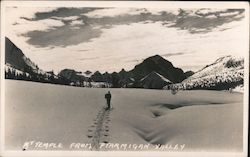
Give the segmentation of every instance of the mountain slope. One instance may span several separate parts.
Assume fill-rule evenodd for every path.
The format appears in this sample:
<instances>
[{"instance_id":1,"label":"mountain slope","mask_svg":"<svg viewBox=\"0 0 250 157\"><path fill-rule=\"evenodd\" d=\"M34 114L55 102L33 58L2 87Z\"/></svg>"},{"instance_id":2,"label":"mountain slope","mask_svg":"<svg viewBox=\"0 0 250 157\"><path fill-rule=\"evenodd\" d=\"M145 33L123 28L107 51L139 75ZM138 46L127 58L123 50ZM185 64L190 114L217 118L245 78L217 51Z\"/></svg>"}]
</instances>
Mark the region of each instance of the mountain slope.
<instances>
[{"instance_id":1,"label":"mountain slope","mask_svg":"<svg viewBox=\"0 0 250 157\"><path fill-rule=\"evenodd\" d=\"M80 81L80 82L85 80L86 79L84 75L81 75L81 72L78 72L72 69L64 69L60 71L58 75L59 77L63 77L68 80L70 81L68 82L75 82Z\"/></svg>"},{"instance_id":2,"label":"mountain slope","mask_svg":"<svg viewBox=\"0 0 250 157\"><path fill-rule=\"evenodd\" d=\"M24 55L22 51L12 42L6 37L5 40L5 64L9 64L10 65L14 68L20 70L24 72L31 72L38 71L39 68L28 58Z\"/></svg>"},{"instance_id":3,"label":"mountain slope","mask_svg":"<svg viewBox=\"0 0 250 157\"><path fill-rule=\"evenodd\" d=\"M242 85L244 81L244 60L240 58L235 58L231 56L226 56L218 59L213 63L209 65L208 65L180 83L173 85L176 87L180 89L208 89L223 90L231 88L234 88L239 85Z\"/></svg>"},{"instance_id":4,"label":"mountain slope","mask_svg":"<svg viewBox=\"0 0 250 157\"><path fill-rule=\"evenodd\" d=\"M154 71L163 76L172 82L176 83L180 82L186 78L182 69L176 68L172 65L172 63L166 60L160 56L159 55L155 55L146 59L141 63L137 65L136 65L134 69L130 71L130 73L136 80L140 80L141 79L147 75Z\"/></svg>"},{"instance_id":5,"label":"mountain slope","mask_svg":"<svg viewBox=\"0 0 250 157\"><path fill-rule=\"evenodd\" d=\"M53 71L47 72L46 72L41 69L33 62L28 58L25 56L21 49L18 48L9 38L5 37L5 78L8 79L12 79L23 80L41 82L47 82L56 83L55 80L57 77L54 73Z\"/></svg>"},{"instance_id":6,"label":"mountain slope","mask_svg":"<svg viewBox=\"0 0 250 157\"><path fill-rule=\"evenodd\" d=\"M163 85L166 85L166 83L157 83L157 80L161 82L164 80L163 82L180 82L184 79L185 79L187 75L181 69L173 67L172 63L166 60L162 57L158 55L157 55L146 58L142 63L141 63L135 66L134 69L133 69L129 71L125 71L123 68L120 72L106 73L102 74L98 71L91 75L90 79L96 82L108 82L114 85L112 86L116 88L122 87L149 88L157 88L162 89ZM151 80L155 82L153 86L151 87L150 87L143 82L141 82L142 79L146 77L147 75L148 77L147 81ZM155 81L154 81L151 79L155 79ZM164 81L167 80L169 81Z\"/></svg>"},{"instance_id":7,"label":"mountain slope","mask_svg":"<svg viewBox=\"0 0 250 157\"><path fill-rule=\"evenodd\" d=\"M184 74L186 77L187 78L193 75L195 73L192 71L186 71Z\"/></svg>"},{"instance_id":8,"label":"mountain slope","mask_svg":"<svg viewBox=\"0 0 250 157\"><path fill-rule=\"evenodd\" d=\"M140 80L140 85L142 88L153 89L161 89L165 86L169 84L171 84L173 83L161 75L154 71L152 72Z\"/></svg>"}]
</instances>

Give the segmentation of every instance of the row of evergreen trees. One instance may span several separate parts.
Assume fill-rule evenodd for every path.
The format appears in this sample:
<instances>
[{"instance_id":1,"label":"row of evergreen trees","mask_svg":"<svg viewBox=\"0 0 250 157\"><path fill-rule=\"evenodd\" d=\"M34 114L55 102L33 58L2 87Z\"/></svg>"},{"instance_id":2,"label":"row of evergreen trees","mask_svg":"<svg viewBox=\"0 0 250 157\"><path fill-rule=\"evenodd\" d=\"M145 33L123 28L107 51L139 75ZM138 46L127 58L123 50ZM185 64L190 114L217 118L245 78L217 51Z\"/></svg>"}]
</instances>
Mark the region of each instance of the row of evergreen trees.
<instances>
[{"instance_id":1,"label":"row of evergreen trees","mask_svg":"<svg viewBox=\"0 0 250 157\"><path fill-rule=\"evenodd\" d=\"M93 79L89 78L87 80L73 80L69 78L67 78L61 75L55 75L53 71L42 74L43 73L38 73L31 71L33 70L27 70L30 72L24 72L14 69L12 69L8 68L5 72L5 79L21 80L37 82L46 83L56 84L67 85L83 87L90 87L94 86L92 84ZM110 82L112 85L112 81ZM101 86L104 87L106 86ZM26 69L25 71L27 71ZM110 79L112 80L112 78ZM83 82L85 81L85 83ZM109 83L108 81L107 83Z\"/></svg>"},{"instance_id":2,"label":"row of evergreen trees","mask_svg":"<svg viewBox=\"0 0 250 157\"><path fill-rule=\"evenodd\" d=\"M12 69L7 69L5 72L5 78L8 79L21 80L37 82L47 83L58 84L68 85L70 84L70 80L68 80L62 77L56 77L56 76L53 71L49 73L51 74L49 75L48 73L40 74L42 73L37 73L30 71L29 73L25 72L19 72L18 70Z\"/></svg>"},{"instance_id":3,"label":"row of evergreen trees","mask_svg":"<svg viewBox=\"0 0 250 157\"><path fill-rule=\"evenodd\" d=\"M131 78L128 74L124 69L118 73L117 72L109 73L105 72L107 73L102 74L98 71L93 74L90 78L85 77L82 75L78 75L76 74L78 73L73 70L63 70L57 75L55 75L53 71L44 73L39 73L39 70L37 69L34 70L25 68L26 69L21 70L17 70L14 68L9 68L5 70L5 78L8 79L21 80L37 82L48 83L66 85L85 87L93 87L93 82L100 82L100 87L104 87L102 88L109 87L117 88L126 87L137 87L137 81L131 81L130 78ZM133 86L129 85L129 84L133 83ZM64 74L66 73L67 75Z\"/></svg>"}]
</instances>

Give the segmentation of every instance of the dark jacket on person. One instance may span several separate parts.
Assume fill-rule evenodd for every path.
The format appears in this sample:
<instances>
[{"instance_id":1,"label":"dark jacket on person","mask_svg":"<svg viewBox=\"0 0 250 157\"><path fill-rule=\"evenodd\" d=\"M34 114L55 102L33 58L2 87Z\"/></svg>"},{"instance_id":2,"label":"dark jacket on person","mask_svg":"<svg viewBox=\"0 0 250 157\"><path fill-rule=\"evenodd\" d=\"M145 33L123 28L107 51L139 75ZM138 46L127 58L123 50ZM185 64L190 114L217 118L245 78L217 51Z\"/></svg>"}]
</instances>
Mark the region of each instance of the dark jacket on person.
<instances>
[{"instance_id":1,"label":"dark jacket on person","mask_svg":"<svg viewBox=\"0 0 250 157\"><path fill-rule=\"evenodd\" d=\"M105 93L105 97L107 100L111 100L111 95L112 94L108 93L106 95Z\"/></svg>"}]
</instances>

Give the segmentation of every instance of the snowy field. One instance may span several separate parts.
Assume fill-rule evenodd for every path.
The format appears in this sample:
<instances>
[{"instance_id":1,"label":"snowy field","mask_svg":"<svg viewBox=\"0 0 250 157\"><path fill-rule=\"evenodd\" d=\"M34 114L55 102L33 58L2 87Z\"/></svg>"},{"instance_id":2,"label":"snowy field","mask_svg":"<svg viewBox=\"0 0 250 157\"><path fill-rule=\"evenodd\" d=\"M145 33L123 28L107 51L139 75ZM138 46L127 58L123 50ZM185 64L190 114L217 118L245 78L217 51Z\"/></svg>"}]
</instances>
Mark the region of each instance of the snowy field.
<instances>
[{"instance_id":1,"label":"snowy field","mask_svg":"<svg viewBox=\"0 0 250 157\"><path fill-rule=\"evenodd\" d=\"M162 90L133 89L84 88L20 81L6 80L5 129L5 141L6 149L11 150L23 150L24 143L30 141L47 143L55 143L63 147L51 148L47 150L90 150L87 148L77 148L76 143L86 144L93 143L93 137L98 143L129 144L145 145L150 144L148 148L142 150L157 150L154 146L167 146L163 150L168 151L172 151L171 146L177 146L178 150L189 151L242 151L243 113L243 94L235 92L231 93L223 91L179 91L176 95L172 95L170 91ZM112 92L112 103L113 109L109 112L101 110L105 105L104 94L109 90ZM26 150L33 149L44 150L46 147L37 147L29 145ZM117 150L116 147L104 148L99 150ZM127 150L134 150L127 147Z\"/></svg>"}]
</instances>

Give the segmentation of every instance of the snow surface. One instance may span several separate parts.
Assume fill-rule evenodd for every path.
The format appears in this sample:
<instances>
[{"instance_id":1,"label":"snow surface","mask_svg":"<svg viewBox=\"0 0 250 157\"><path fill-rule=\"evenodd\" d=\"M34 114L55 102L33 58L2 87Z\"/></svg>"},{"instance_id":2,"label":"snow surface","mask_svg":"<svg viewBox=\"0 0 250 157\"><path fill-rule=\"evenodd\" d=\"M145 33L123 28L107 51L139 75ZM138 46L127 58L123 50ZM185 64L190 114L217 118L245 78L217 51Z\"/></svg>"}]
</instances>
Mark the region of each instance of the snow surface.
<instances>
[{"instance_id":1,"label":"snow surface","mask_svg":"<svg viewBox=\"0 0 250 157\"><path fill-rule=\"evenodd\" d=\"M244 69L244 63L242 58L235 58L231 56L225 56L227 57L222 57L218 59L213 63L209 65L197 72L193 75L189 77L189 78L184 81L187 81L193 79L199 78L211 75L213 75L230 71L236 71L234 70ZM229 60L231 60L235 62L238 61L242 61L240 65L238 67L226 68L225 65Z\"/></svg>"},{"instance_id":2,"label":"snow surface","mask_svg":"<svg viewBox=\"0 0 250 157\"><path fill-rule=\"evenodd\" d=\"M232 91L244 93L244 85L240 85L238 86L237 86L233 89L232 90Z\"/></svg>"},{"instance_id":3,"label":"snow surface","mask_svg":"<svg viewBox=\"0 0 250 157\"><path fill-rule=\"evenodd\" d=\"M108 137L104 139L111 143L144 144L151 143L150 150L154 148L154 144L185 144L184 151L242 151L243 111L243 93L232 93L220 91L207 91L203 90L189 91L179 91L176 95L172 95L170 91L162 90L134 89L125 89L85 88L46 84L22 81L6 80L5 127L5 142L7 150L22 150L23 142L32 140L44 142L61 142L66 150L71 143L89 143L88 131L94 123L94 120L97 114L105 104L104 94L109 90L112 92L112 102L113 110L110 111L110 117ZM100 143L104 140L100 138Z\"/></svg>"}]
</instances>

